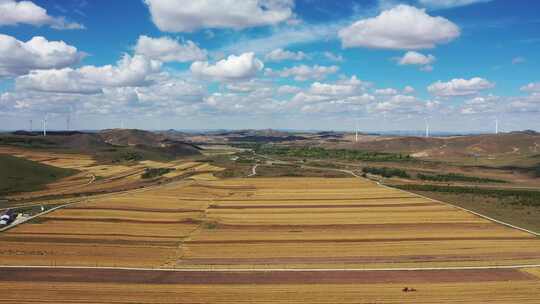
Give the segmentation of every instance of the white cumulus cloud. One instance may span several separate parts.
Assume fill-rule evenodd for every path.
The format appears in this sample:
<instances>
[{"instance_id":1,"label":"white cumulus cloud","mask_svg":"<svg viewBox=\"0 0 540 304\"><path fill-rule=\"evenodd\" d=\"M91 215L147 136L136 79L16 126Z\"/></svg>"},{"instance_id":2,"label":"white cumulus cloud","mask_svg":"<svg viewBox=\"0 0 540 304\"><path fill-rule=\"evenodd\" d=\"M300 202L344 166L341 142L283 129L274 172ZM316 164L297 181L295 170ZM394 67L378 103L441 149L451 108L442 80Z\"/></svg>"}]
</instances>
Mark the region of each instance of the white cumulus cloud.
<instances>
[{"instance_id":1,"label":"white cumulus cloud","mask_svg":"<svg viewBox=\"0 0 540 304\"><path fill-rule=\"evenodd\" d=\"M357 90L357 86L350 85L344 84L332 84L316 82L311 85L311 86L308 92L315 95L338 96L347 96L354 95Z\"/></svg>"},{"instance_id":2,"label":"white cumulus cloud","mask_svg":"<svg viewBox=\"0 0 540 304\"><path fill-rule=\"evenodd\" d=\"M170 32L191 32L203 28L226 28L241 29L251 27L276 24L287 20L294 16L293 12L294 0L212 0L196 1L174 0L144 0L149 8L151 15L153 21L160 30Z\"/></svg>"},{"instance_id":3,"label":"white cumulus cloud","mask_svg":"<svg viewBox=\"0 0 540 304\"><path fill-rule=\"evenodd\" d=\"M535 82L537 83L530 83L522 87L521 86L521 91L535 93L540 93L540 82Z\"/></svg>"},{"instance_id":4,"label":"white cumulus cloud","mask_svg":"<svg viewBox=\"0 0 540 304\"><path fill-rule=\"evenodd\" d=\"M45 37L36 36L26 42L20 41L13 37L6 35L0 34L0 76L10 76L26 74L31 70L38 69L61 68L69 66L79 62L85 55L83 52L79 52L76 47L69 45L62 41L48 41Z\"/></svg>"},{"instance_id":5,"label":"white cumulus cloud","mask_svg":"<svg viewBox=\"0 0 540 304\"><path fill-rule=\"evenodd\" d=\"M135 47L136 54L140 54L152 59L159 60L163 62L187 62L199 60L205 60L207 57L207 53L205 50L201 49L193 42L189 40L184 43L182 43L174 39L167 37L154 38L143 35L139 37L139 38Z\"/></svg>"},{"instance_id":6,"label":"white cumulus cloud","mask_svg":"<svg viewBox=\"0 0 540 304\"><path fill-rule=\"evenodd\" d=\"M312 79L315 80L320 80L326 78L328 75L336 73L339 69L339 67L334 65L330 66L324 66L316 65L314 66L300 65L289 68L284 69L280 71L274 71L267 69L265 73L268 76L291 77L298 81L304 81Z\"/></svg>"},{"instance_id":7,"label":"white cumulus cloud","mask_svg":"<svg viewBox=\"0 0 540 304\"><path fill-rule=\"evenodd\" d=\"M500 103L500 97L491 95L489 96L478 96L466 101L463 105L460 111L463 114L471 115L472 114L481 114L492 113L496 111L499 101Z\"/></svg>"},{"instance_id":8,"label":"white cumulus cloud","mask_svg":"<svg viewBox=\"0 0 540 304\"><path fill-rule=\"evenodd\" d=\"M323 53L323 54L328 60L338 62L342 62L344 61L344 57L343 56L339 54L335 54L327 51Z\"/></svg>"},{"instance_id":9,"label":"white cumulus cloud","mask_svg":"<svg viewBox=\"0 0 540 304\"><path fill-rule=\"evenodd\" d=\"M540 93L533 93L529 95L524 97L516 97L510 99L509 109L511 112L534 113L540 113Z\"/></svg>"},{"instance_id":10,"label":"white cumulus cloud","mask_svg":"<svg viewBox=\"0 0 540 304\"><path fill-rule=\"evenodd\" d=\"M353 77L340 80L333 83L327 83L315 82L306 90L299 92L293 97L288 105L290 107L300 107L302 111L315 112L323 112L326 110L330 110L334 112L339 111L347 111L347 105L354 106L364 105L374 101L375 97L369 94L365 93L365 89L371 84L360 80L355 76L351 76Z\"/></svg>"},{"instance_id":11,"label":"white cumulus cloud","mask_svg":"<svg viewBox=\"0 0 540 304\"><path fill-rule=\"evenodd\" d=\"M397 94L397 95L390 96L386 99L373 104L368 105L368 111L373 113L396 114L416 114L425 113L429 107L435 106L431 103L427 103L413 96Z\"/></svg>"},{"instance_id":12,"label":"white cumulus cloud","mask_svg":"<svg viewBox=\"0 0 540 304\"><path fill-rule=\"evenodd\" d=\"M278 88L278 94L283 95L291 94L295 94L301 91L301 90L299 87L287 85L283 85Z\"/></svg>"},{"instance_id":13,"label":"white cumulus cloud","mask_svg":"<svg viewBox=\"0 0 540 304\"><path fill-rule=\"evenodd\" d=\"M354 47L359 47L389 49L422 49L433 48L438 44L447 43L455 39L460 36L460 30L458 26L450 21L442 17L433 17L427 14L425 10L406 5L399 5L391 9L386 10L376 17L360 20L347 27L340 30L338 35L341 39L343 47L349 48Z\"/></svg>"},{"instance_id":14,"label":"white cumulus cloud","mask_svg":"<svg viewBox=\"0 0 540 304\"><path fill-rule=\"evenodd\" d=\"M136 55L132 57L126 54L116 65L94 66L88 65L76 69L70 68L42 70L34 70L27 75L16 77L16 86L18 90L32 90L46 92L90 94L102 92L103 88L112 87L144 86L149 84L149 76L159 71L161 64L159 61L150 60L145 57L140 55Z\"/></svg>"},{"instance_id":15,"label":"white cumulus cloud","mask_svg":"<svg viewBox=\"0 0 540 304\"><path fill-rule=\"evenodd\" d=\"M512 64L514 64L514 65L526 63L528 61L523 57L519 57L521 56L517 57L516 57L512 59Z\"/></svg>"},{"instance_id":16,"label":"white cumulus cloud","mask_svg":"<svg viewBox=\"0 0 540 304\"><path fill-rule=\"evenodd\" d=\"M446 97L465 96L478 94L481 91L493 88L495 84L485 79L479 77L475 77L468 80L466 79L453 79L447 82L443 82L439 81L430 85L428 88L428 91L435 96Z\"/></svg>"},{"instance_id":17,"label":"white cumulus cloud","mask_svg":"<svg viewBox=\"0 0 540 304\"><path fill-rule=\"evenodd\" d=\"M411 86L407 86L403 89L403 93L406 94L413 94L417 91Z\"/></svg>"},{"instance_id":18,"label":"white cumulus cloud","mask_svg":"<svg viewBox=\"0 0 540 304\"><path fill-rule=\"evenodd\" d=\"M403 55L404 56L399 59L398 63L401 65L429 65L436 61L436 57L430 54L426 55L423 54L415 51L410 51Z\"/></svg>"},{"instance_id":19,"label":"white cumulus cloud","mask_svg":"<svg viewBox=\"0 0 540 304\"><path fill-rule=\"evenodd\" d=\"M230 55L227 59L220 60L213 65L206 61L196 61L191 66L191 70L193 74L200 77L209 78L220 80L240 80L254 77L259 71L263 69L264 65L260 60L256 58L254 53L251 52L245 53L238 56L234 55Z\"/></svg>"},{"instance_id":20,"label":"white cumulus cloud","mask_svg":"<svg viewBox=\"0 0 540 304\"><path fill-rule=\"evenodd\" d=\"M47 25L56 29L84 29L83 25L73 22L69 22L63 17L55 17L48 15L47 10L30 1L0 0L0 26L5 25L9 25L28 24L36 26L40 26Z\"/></svg>"},{"instance_id":21,"label":"white cumulus cloud","mask_svg":"<svg viewBox=\"0 0 540 304\"><path fill-rule=\"evenodd\" d=\"M387 95L385 96L397 95L398 93L399 92L395 89L391 88L388 88L384 89L379 89L375 90L375 94L378 95Z\"/></svg>"},{"instance_id":22,"label":"white cumulus cloud","mask_svg":"<svg viewBox=\"0 0 540 304\"><path fill-rule=\"evenodd\" d=\"M267 61L271 61L276 62L287 60L296 60L298 61L306 59L308 57L305 53L300 51L298 52L294 52L282 49L283 48L278 48L268 53L265 58Z\"/></svg>"},{"instance_id":23,"label":"white cumulus cloud","mask_svg":"<svg viewBox=\"0 0 540 304\"><path fill-rule=\"evenodd\" d=\"M450 8L462 6L465 6L478 3L483 3L493 1L491 0L419 0L419 3L427 7L432 8L438 9L445 8Z\"/></svg>"}]
</instances>

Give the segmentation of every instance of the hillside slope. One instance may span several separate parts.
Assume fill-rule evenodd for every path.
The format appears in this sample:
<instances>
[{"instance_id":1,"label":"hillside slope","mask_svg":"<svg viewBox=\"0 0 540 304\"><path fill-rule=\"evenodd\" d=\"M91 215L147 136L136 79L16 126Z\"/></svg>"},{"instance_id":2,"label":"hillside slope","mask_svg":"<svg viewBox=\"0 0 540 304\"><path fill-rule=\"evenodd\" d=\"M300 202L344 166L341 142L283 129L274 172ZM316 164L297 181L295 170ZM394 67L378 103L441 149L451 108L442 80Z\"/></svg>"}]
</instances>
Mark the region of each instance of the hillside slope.
<instances>
[{"instance_id":1,"label":"hillside slope","mask_svg":"<svg viewBox=\"0 0 540 304\"><path fill-rule=\"evenodd\" d=\"M77 170L65 169L51 166L32 161L29 160L8 155L0 155L0 197L10 193L32 191L41 189L47 184L68 176L75 174Z\"/></svg>"},{"instance_id":2,"label":"hillside slope","mask_svg":"<svg viewBox=\"0 0 540 304\"><path fill-rule=\"evenodd\" d=\"M496 135L486 135L422 138L424 137L401 137L377 139L369 141L354 143L343 143L338 145L338 147L382 152L407 153L417 157L424 157L428 158L433 157L467 157L476 156L505 155L528 156L540 153L540 134L531 132L515 132Z\"/></svg>"}]
</instances>

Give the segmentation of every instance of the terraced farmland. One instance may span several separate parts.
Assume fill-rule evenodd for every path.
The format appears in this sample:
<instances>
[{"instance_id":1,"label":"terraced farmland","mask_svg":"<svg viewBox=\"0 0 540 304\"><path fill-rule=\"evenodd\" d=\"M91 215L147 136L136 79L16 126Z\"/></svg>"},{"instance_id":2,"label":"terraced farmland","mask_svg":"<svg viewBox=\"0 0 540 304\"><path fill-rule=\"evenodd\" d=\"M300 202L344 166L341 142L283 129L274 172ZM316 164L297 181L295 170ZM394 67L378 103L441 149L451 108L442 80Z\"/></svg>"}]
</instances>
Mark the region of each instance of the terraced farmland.
<instances>
[{"instance_id":1,"label":"terraced farmland","mask_svg":"<svg viewBox=\"0 0 540 304\"><path fill-rule=\"evenodd\" d=\"M154 161L143 161L127 165L123 164L99 164L90 155L76 154L64 154L46 151L40 151L9 147L0 147L0 154L7 154L28 159L45 164L57 167L80 170L80 173L47 185L46 189L38 191L27 192L11 195L11 199L33 199L46 196L106 193L138 188L150 183L150 181L140 178L147 168L167 168L172 170L161 177L165 179L175 179L193 175L204 175L219 171L223 169L204 163L180 160L165 163Z\"/></svg>"},{"instance_id":2,"label":"terraced farmland","mask_svg":"<svg viewBox=\"0 0 540 304\"><path fill-rule=\"evenodd\" d=\"M408 193L379 186L371 182L354 179L257 179L214 182L206 186L230 191L234 197L214 198L206 212L207 220L216 224L214 229L202 229L191 235L183 244L184 256L178 263L179 267L207 267L218 268L239 267L276 268L385 268L507 265L519 263L526 264L540 264L540 240L531 234L500 225L461 210Z\"/></svg>"},{"instance_id":3,"label":"terraced farmland","mask_svg":"<svg viewBox=\"0 0 540 304\"><path fill-rule=\"evenodd\" d=\"M501 225L459 209L409 193L383 187L363 179L281 178L260 178L217 180L197 178L126 194L92 199L49 214L32 223L25 224L0 235L0 260L2 265L87 266L92 268L3 268L0 272L0 291L8 302L18 300L81 303L401 303L453 302L458 303L537 303L540 282L540 240L535 235ZM119 266L148 269L118 269Z\"/></svg>"}]
</instances>

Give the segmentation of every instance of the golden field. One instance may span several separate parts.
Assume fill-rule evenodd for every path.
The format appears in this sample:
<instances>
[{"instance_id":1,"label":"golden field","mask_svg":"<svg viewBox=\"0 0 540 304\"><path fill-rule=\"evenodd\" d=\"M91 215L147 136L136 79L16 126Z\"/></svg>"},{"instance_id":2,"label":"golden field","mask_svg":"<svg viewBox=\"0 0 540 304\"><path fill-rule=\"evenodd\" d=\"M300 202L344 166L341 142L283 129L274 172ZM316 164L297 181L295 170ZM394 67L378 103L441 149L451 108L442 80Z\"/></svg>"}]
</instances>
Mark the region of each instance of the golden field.
<instances>
[{"instance_id":1,"label":"golden field","mask_svg":"<svg viewBox=\"0 0 540 304\"><path fill-rule=\"evenodd\" d=\"M453 207L408 193L380 186L372 182L359 179L285 178L261 178L218 180L208 180L195 178L132 192L91 198L43 216L32 222L16 227L0 236L3 245L0 254L4 265L53 265L202 268L371 268L490 266L525 264L540 264L540 239L528 233L506 227Z\"/></svg>"},{"instance_id":2,"label":"golden field","mask_svg":"<svg viewBox=\"0 0 540 304\"><path fill-rule=\"evenodd\" d=\"M287 273L275 275L271 273L260 274L248 273L241 275L230 273L171 273L159 272L145 273L122 271L49 270L45 271L34 270L30 273L17 270L2 269L0 276L0 288L4 303L127 303L131 304L154 303L365 303L514 303L533 304L538 303L538 290L540 278L521 270L488 271L434 272L420 273L416 272L398 273L394 271L381 274L371 273L355 273L337 278L335 273ZM414 288L415 292L403 292L403 287Z\"/></svg>"},{"instance_id":3,"label":"golden field","mask_svg":"<svg viewBox=\"0 0 540 304\"><path fill-rule=\"evenodd\" d=\"M409 193L380 186L373 182L357 178L326 179L322 178L253 178L218 180L208 173L200 173L192 178L135 191L94 197L51 213L1 234L0 265L17 265L116 267L142 267L156 270L35 268L1 269L0 289L7 303L322 303L538 303L540 282L539 268L437 270L405 271L400 268L504 266L540 264L540 240L531 234L495 223L459 209ZM414 292L402 292L403 287L415 288Z\"/></svg>"},{"instance_id":4,"label":"golden field","mask_svg":"<svg viewBox=\"0 0 540 304\"><path fill-rule=\"evenodd\" d=\"M28 159L56 167L79 170L79 173L50 184L44 190L11 195L10 199L34 199L38 197L84 194L110 193L138 188L148 185L151 181L143 180L141 176L147 168L169 168L174 170L164 175L160 179L172 180L194 175L210 174L223 169L205 163L181 160L172 162L142 161L128 165L120 164L98 164L91 156L82 154L65 154L49 151L40 151L9 147L0 147L0 154L7 154Z\"/></svg>"}]
</instances>

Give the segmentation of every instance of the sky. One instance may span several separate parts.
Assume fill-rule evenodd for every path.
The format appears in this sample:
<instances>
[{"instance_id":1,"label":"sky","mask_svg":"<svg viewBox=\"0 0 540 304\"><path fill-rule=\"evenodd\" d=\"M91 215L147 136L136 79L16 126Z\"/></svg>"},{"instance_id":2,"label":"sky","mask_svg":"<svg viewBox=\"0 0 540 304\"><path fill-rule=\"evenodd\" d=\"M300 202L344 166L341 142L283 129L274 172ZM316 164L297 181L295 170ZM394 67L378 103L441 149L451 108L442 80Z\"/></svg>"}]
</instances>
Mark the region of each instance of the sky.
<instances>
[{"instance_id":1,"label":"sky","mask_svg":"<svg viewBox=\"0 0 540 304\"><path fill-rule=\"evenodd\" d=\"M89 130L119 128L199 130L264 128L306 130L354 130L357 126L361 131L422 130L427 123L434 132L494 132L497 119L501 131L540 129L540 2L524 0L255 0L141 0L117 1L96 0L28 1L0 0L0 130L39 129L46 118L48 129L66 129L68 119L71 129Z\"/></svg>"}]
</instances>

